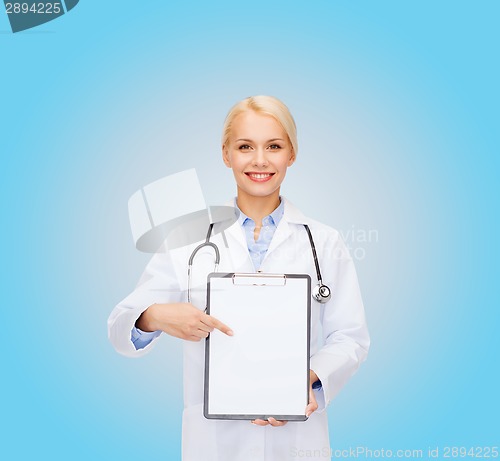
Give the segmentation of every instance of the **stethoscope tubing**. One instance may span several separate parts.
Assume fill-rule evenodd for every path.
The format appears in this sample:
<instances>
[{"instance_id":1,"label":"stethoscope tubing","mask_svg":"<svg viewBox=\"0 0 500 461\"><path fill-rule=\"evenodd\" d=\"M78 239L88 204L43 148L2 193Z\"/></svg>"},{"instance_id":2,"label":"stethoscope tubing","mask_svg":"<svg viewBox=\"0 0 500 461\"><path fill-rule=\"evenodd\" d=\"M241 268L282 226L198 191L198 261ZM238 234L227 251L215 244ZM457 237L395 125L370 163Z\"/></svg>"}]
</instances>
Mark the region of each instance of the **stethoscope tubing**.
<instances>
[{"instance_id":1,"label":"stethoscope tubing","mask_svg":"<svg viewBox=\"0 0 500 461\"><path fill-rule=\"evenodd\" d=\"M313 291L313 298L321 303L325 303L331 298L331 289L322 283L322 278L318 259L312 234L307 224L302 224L306 230L309 239L314 261L318 282L318 284ZM196 255L200 249L208 246L213 248L215 255L215 263L214 272L216 272L220 261L220 253L216 243L210 242L210 238L213 229L214 223L210 223L207 233L206 240L194 249L188 261L188 287L187 292L188 302L191 303L190 289L191 291L191 277L193 262Z\"/></svg>"}]
</instances>

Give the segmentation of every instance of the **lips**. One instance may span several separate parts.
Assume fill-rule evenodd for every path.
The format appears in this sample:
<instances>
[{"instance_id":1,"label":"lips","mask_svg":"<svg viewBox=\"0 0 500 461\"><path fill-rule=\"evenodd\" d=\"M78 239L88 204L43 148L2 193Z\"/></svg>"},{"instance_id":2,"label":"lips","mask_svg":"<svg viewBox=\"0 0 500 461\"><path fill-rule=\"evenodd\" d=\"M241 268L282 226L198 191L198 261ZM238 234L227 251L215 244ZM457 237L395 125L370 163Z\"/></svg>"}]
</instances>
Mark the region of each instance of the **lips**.
<instances>
[{"instance_id":1,"label":"lips","mask_svg":"<svg viewBox=\"0 0 500 461\"><path fill-rule=\"evenodd\" d=\"M265 182L271 179L274 174L275 173L269 173L249 172L244 173L249 177L249 179L255 182Z\"/></svg>"}]
</instances>

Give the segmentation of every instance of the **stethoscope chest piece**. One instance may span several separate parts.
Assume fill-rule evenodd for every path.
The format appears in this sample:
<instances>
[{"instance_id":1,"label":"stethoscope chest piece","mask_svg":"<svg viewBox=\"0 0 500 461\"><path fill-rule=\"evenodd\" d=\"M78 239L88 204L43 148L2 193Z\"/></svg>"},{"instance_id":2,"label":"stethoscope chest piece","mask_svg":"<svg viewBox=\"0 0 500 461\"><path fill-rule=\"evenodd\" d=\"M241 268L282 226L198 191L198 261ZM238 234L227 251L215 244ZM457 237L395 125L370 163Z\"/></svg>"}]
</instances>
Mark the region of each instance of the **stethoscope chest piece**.
<instances>
[{"instance_id":1,"label":"stethoscope chest piece","mask_svg":"<svg viewBox=\"0 0 500 461\"><path fill-rule=\"evenodd\" d=\"M320 283L313 288L312 293L313 298L320 303L324 303L328 302L331 298L331 291L329 287Z\"/></svg>"}]
</instances>

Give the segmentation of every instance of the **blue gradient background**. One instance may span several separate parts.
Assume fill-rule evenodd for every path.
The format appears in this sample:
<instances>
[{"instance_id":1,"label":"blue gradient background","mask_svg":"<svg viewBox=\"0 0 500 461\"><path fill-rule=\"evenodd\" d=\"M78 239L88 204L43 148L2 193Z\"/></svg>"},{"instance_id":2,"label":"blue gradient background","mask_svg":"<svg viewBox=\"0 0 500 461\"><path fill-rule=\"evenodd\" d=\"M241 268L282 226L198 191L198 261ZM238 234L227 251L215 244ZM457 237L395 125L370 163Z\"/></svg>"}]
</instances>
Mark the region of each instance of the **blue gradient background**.
<instances>
[{"instance_id":1,"label":"blue gradient background","mask_svg":"<svg viewBox=\"0 0 500 461\"><path fill-rule=\"evenodd\" d=\"M273 94L286 101L299 126L299 156L281 191L310 216L341 230L350 246L365 253L356 262L373 342L369 359L329 408L332 447L364 446L377 449L499 445L499 319L498 263L499 1L395 1L164 2L84 1L62 18L26 32L11 34L6 14L0 13L0 130L2 238L2 413L0 433L3 459L128 460L146 454L157 459L180 459L182 400L181 342L164 336L152 354L135 361L117 355L107 340L106 320L114 305L133 289L149 257L134 250L128 224L127 200L138 188L168 174L196 166L208 204L220 203L235 192L231 171L220 162L219 139L224 116L232 103L251 94ZM367 243L349 237L349 231L377 230L378 238Z\"/></svg>"}]
</instances>

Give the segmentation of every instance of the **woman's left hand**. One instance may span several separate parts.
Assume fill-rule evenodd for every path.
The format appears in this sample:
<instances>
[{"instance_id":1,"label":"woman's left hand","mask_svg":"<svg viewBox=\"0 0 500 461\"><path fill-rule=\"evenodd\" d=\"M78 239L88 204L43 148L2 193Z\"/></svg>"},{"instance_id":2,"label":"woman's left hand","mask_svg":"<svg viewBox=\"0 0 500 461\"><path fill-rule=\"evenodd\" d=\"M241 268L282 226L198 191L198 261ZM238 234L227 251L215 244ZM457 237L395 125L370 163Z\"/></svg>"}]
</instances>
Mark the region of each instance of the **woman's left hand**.
<instances>
[{"instance_id":1,"label":"woman's left hand","mask_svg":"<svg viewBox=\"0 0 500 461\"><path fill-rule=\"evenodd\" d=\"M313 370L310 370L310 377L309 398L309 403L306 408L305 415L306 413L306 417L309 417L313 412L317 410L318 406L312 386L315 382L319 380L318 376L316 374Z\"/></svg>"},{"instance_id":2,"label":"woman's left hand","mask_svg":"<svg viewBox=\"0 0 500 461\"><path fill-rule=\"evenodd\" d=\"M268 420L256 419L252 421L251 422L256 425L263 426L271 425L275 427L283 426L287 424L288 421L284 421L278 420L272 417L269 417Z\"/></svg>"},{"instance_id":3,"label":"woman's left hand","mask_svg":"<svg viewBox=\"0 0 500 461\"><path fill-rule=\"evenodd\" d=\"M308 418L318 407L318 405L312 388L312 384L318 380L318 377L314 371L310 369L310 376L309 399L309 403L306 408L305 413ZM256 425L263 426L271 425L277 427L286 425L288 421L281 421L271 417L267 419L269 420L256 419L250 422Z\"/></svg>"}]
</instances>

